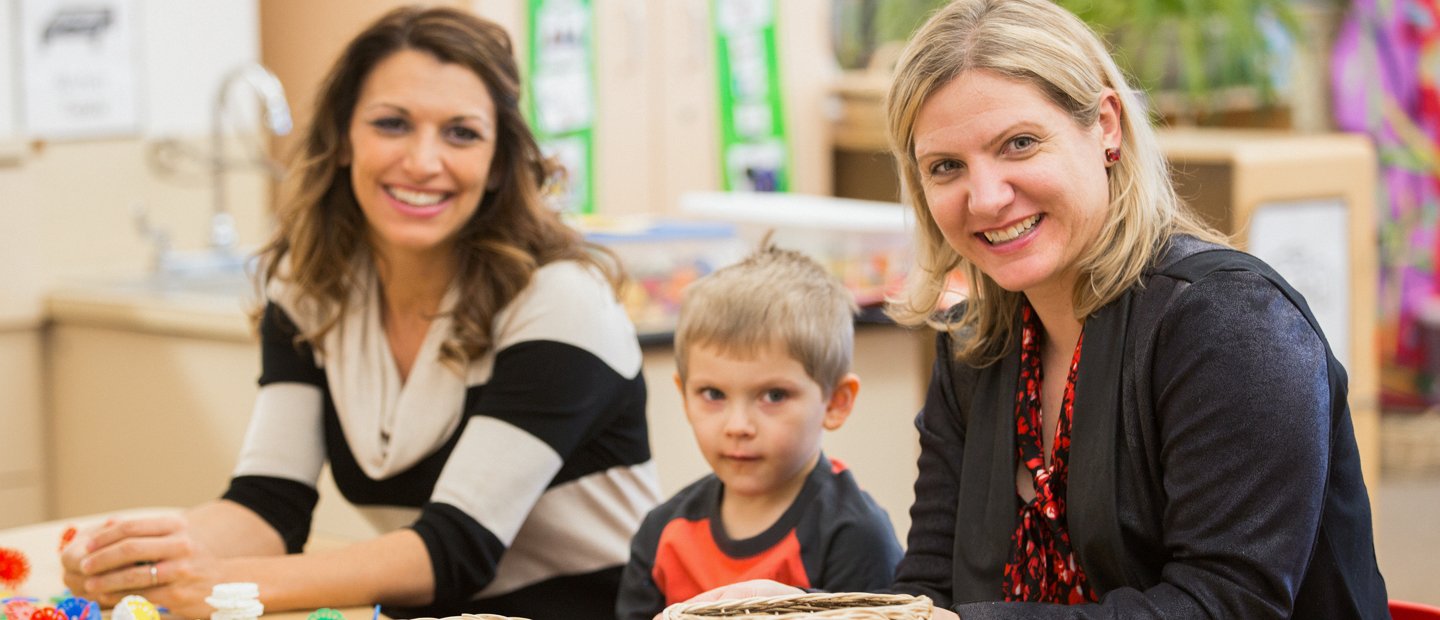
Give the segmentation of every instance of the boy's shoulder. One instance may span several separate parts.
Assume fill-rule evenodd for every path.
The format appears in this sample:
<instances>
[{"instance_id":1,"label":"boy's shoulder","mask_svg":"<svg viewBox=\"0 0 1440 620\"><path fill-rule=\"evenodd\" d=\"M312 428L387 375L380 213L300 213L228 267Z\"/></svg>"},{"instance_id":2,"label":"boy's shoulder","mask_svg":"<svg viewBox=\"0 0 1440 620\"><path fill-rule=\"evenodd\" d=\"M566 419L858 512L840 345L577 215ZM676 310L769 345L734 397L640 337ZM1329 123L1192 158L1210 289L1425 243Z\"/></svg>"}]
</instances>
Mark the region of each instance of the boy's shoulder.
<instances>
[{"instance_id":1,"label":"boy's shoulder","mask_svg":"<svg viewBox=\"0 0 1440 620\"><path fill-rule=\"evenodd\" d=\"M668 499L649 511L646 516L642 528L663 528L665 524L677 518L696 520L708 517L715 512L722 485L718 477L711 473L696 480L680 490Z\"/></svg>"},{"instance_id":2,"label":"boy's shoulder","mask_svg":"<svg viewBox=\"0 0 1440 620\"><path fill-rule=\"evenodd\" d=\"M888 515L870 495L860 487L849 467L842 460L823 456L812 474L816 490L805 507L806 512L813 514L827 521L846 521L867 524L882 525L885 530L892 530Z\"/></svg>"}]
</instances>

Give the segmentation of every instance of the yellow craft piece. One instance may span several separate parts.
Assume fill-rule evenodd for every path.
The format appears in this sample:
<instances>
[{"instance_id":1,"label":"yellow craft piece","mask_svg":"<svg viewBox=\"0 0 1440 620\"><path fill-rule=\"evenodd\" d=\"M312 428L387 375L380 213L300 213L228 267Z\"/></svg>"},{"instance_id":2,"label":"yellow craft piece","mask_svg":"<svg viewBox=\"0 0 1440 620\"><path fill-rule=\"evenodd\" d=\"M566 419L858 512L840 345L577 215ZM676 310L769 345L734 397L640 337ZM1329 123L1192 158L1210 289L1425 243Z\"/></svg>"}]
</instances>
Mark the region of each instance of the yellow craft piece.
<instances>
[{"instance_id":1,"label":"yellow craft piece","mask_svg":"<svg viewBox=\"0 0 1440 620\"><path fill-rule=\"evenodd\" d=\"M160 616L154 604L143 597L138 595L130 595L123 598L116 606L112 615L112 620L160 620Z\"/></svg>"}]
</instances>

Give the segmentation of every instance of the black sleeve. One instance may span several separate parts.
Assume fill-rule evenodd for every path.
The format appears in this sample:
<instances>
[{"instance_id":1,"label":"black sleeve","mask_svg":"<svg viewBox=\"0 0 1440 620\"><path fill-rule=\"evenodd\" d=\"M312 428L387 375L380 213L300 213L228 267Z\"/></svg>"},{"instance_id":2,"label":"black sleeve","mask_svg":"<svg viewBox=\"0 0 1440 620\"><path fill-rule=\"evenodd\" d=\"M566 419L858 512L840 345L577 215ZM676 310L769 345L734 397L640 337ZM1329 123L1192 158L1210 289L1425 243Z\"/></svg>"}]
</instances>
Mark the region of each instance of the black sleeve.
<instances>
[{"instance_id":1,"label":"black sleeve","mask_svg":"<svg viewBox=\"0 0 1440 620\"><path fill-rule=\"evenodd\" d=\"M259 380L260 386L281 382L302 383L322 387L326 385L324 370L315 363L312 345L298 341L300 331L293 321L277 303L268 302L263 312L259 328L262 370Z\"/></svg>"},{"instance_id":2,"label":"black sleeve","mask_svg":"<svg viewBox=\"0 0 1440 620\"><path fill-rule=\"evenodd\" d=\"M287 553L301 553L310 533L313 510L318 501L318 494L315 489L295 481L267 476L239 476L232 479L222 498L236 503L254 512L275 530L285 543Z\"/></svg>"},{"instance_id":3,"label":"black sleeve","mask_svg":"<svg viewBox=\"0 0 1440 620\"><path fill-rule=\"evenodd\" d=\"M653 568L660 534L663 530L666 521L653 511L646 518L632 540L630 558L623 572L615 610L617 620L650 620L665 608L665 597L653 580Z\"/></svg>"},{"instance_id":4,"label":"black sleeve","mask_svg":"<svg viewBox=\"0 0 1440 620\"><path fill-rule=\"evenodd\" d=\"M1161 571L1162 582L1144 591L1126 587L1105 593L1099 603L1071 607L1037 604L977 603L954 608L966 620L994 618L1289 618L1316 539L1327 482L1330 402L1326 355L1321 341L1299 310L1270 282L1251 272L1214 274L1194 283L1177 298L1158 329L1152 388L1159 433L1163 484L1168 502L1162 514L1163 541L1171 560Z\"/></svg>"},{"instance_id":5,"label":"black sleeve","mask_svg":"<svg viewBox=\"0 0 1440 620\"><path fill-rule=\"evenodd\" d=\"M920 437L919 474L914 486L915 501L910 510L911 522L907 549L896 570L895 591L908 594L929 596L938 606L947 607L951 604L955 522L965 438L961 393L968 395L971 387L955 384L954 366L958 363L951 357L948 334L941 333L937 338L937 350L925 402L915 422Z\"/></svg>"}]
</instances>

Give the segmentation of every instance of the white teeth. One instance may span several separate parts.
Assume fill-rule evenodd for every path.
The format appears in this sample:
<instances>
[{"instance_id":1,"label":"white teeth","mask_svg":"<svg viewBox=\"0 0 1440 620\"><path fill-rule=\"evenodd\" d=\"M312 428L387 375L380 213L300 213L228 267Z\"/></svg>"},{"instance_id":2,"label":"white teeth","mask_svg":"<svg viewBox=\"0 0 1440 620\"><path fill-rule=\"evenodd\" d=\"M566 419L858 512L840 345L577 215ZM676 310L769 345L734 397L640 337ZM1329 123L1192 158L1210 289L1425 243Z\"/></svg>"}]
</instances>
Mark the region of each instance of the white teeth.
<instances>
[{"instance_id":1,"label":"white teeth","mask_svg":"<svg viewBox=\"0 0 1440 620\"><path fill-rule=\"evenodd\" d=\"M425 207L434 205L445 199L446 193L436 193L413 191L392 187L387 187L386 190L391 196L401 201L414 206Z\"/></svg>"},{"instance_id":2,"label":"white teeth","mask_svg":"<svg viewBox=\"0 0 1440 620\"><path fill-rule=\"evenodd\" d=\"M1011 241L1030 229L1039 221L1040 215L1036 214L1007 229L996 231L984 232L983 234L989 243L996 244Z\"/></svg>"}]
</instances>

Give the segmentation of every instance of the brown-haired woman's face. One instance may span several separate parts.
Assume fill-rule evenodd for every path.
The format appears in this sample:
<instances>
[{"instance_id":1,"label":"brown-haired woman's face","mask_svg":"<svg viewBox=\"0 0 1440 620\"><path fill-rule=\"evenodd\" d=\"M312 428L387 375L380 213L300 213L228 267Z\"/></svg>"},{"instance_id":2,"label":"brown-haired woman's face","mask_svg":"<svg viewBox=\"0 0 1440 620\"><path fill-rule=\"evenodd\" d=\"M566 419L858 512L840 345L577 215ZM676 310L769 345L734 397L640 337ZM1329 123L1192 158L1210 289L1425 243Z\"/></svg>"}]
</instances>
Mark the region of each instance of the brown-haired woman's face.
<instances>
[{"instance_id":1,"label":"brown-haired woman's face","mask_svg":"<svg viewBox=\"0 0 1440 620\"><path fill-rule=\"evenodd\" d=\"M473 216L487 187L497 139L495 106L482 79L462 64L444 63L426 52L403 49L378 63L364 80L348 130L349 160L353 191L365 217L371 241L383 256L398 252L422 254L449 249L462 226Z\"/></svg>"}]
</instances>

